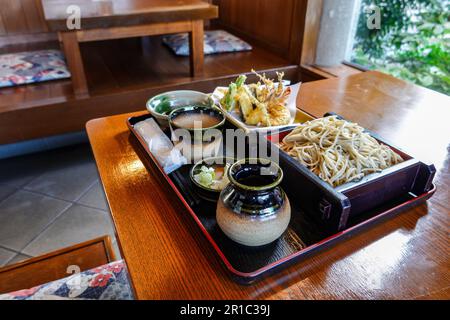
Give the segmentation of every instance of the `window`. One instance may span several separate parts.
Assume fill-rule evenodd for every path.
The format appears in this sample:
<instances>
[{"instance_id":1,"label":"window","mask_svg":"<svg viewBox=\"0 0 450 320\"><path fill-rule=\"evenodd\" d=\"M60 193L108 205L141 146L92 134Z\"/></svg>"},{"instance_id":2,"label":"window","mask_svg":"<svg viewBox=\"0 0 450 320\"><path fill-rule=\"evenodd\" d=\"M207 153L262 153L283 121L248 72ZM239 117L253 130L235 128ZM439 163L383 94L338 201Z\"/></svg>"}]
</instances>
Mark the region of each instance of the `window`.
<instances>
[{"instance_id":1,"label":"window","mask_svg":"<svg viewBox=\"0 0 450 320\"><path fill-rule=\"evenodd\" d=\"M450 0L360 0L360 15L356 27L354 39L347 54L346 60L352 64L358 65L368 69L378 70L446 94L450 96L450 24L449 20Z\"/></svg>"}]
</instances>

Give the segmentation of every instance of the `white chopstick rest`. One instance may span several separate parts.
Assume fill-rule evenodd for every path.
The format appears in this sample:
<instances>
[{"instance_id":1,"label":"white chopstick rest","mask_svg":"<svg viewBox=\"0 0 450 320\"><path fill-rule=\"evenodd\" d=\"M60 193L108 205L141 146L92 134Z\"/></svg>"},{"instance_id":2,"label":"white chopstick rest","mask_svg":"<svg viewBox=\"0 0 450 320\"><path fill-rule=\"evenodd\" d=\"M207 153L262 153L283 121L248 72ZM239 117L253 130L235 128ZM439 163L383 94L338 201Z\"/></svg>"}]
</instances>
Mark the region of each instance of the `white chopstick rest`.
<instances>
[{"instance_id":1,"label":"white chopstick rest","mask_svg":"<svg viewBox=\"0 0 450 320\"><path fill-rule=\"evenodd\" d=\"M163 168L166 174L169 174L181 167L187 164L187 160L178 149L176 149L171 141L160 128L153 118L139 122L133 126L143 139L144 139L148 146L150 151L155 157L158 162Z\"/></svg>"}]
</instances>

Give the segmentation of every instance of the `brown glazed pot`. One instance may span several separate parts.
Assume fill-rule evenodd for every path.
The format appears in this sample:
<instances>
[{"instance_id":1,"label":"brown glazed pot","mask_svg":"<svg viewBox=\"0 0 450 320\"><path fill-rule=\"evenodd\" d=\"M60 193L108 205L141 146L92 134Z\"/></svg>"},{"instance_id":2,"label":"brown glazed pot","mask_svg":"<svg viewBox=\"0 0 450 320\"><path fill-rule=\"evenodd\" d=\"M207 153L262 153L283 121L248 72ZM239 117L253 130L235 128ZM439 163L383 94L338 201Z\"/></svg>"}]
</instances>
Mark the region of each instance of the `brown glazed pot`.
<instances>
[{"instance_id":1,"label":"brown glazed pot","mask_svg":"<svg viewBox=\"0 0 450 320\"><path fill-rule=\"evenodd\" d=\"M242 245L254 247L266 245L278 239L286 230L290 222L291 210L289 201L285 193L280 186L283 176L283 170L273 162L265 159L245 159L235 163L229 170L228 174L230 183L221 193L218 204L216 214L217 223L224 233L232 240Z\"/></svg>"}]
</instances>

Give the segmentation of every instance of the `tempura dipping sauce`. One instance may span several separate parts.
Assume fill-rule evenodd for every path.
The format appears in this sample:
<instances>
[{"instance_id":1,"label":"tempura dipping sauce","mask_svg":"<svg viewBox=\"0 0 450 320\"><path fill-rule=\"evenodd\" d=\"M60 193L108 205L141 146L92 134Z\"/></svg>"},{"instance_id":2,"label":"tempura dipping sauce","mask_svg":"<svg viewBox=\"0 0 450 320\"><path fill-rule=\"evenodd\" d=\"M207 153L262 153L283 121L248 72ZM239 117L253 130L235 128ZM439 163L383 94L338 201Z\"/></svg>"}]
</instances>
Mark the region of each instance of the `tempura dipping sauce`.
<instances>
[{"instance_id":1,"label":"tempura dipping sauce","mask_svg":"<svg viewBox=\"0 0 450 320\"><path fill-rule=\"evenodd\" d=\"M182 130L187 130L191 138L191 142L212 142L207 140L211 138L204 134L211 130L222 130L226 120L225 116L219 108L213 107L191 106L173 110L169 116L169 123L174 137L180 136L184 137ZM177 133L178 130L179 136Z\"/></svg>"},{"instance_id":2,"label":"tempura dipping sauce","mask_svg":"<svg viewBox=\"0 0 450 320\"><path fill-rule=\"evenodd\" d=\"M188 113L183 113L179 115L173 119L173 123L176 127L181 128L191 129L202 128L211 128L215 126L219 125L222 119L213 114L201 112L186 112Z\"/></svg>"}]
</instances>

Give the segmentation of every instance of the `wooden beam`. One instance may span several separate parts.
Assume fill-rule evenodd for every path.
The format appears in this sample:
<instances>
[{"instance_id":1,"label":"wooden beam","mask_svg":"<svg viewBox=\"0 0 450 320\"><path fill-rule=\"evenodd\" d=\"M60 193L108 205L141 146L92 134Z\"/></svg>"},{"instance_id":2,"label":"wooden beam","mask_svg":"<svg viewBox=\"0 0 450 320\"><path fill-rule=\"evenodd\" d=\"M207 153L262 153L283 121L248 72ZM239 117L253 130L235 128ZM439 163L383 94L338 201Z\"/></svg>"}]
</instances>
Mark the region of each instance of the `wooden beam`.
<instances>
[{"instance_id":1,"label":"wooden beam","mask_svg":"<svg viewBox=\"0 0 450 320\"><path fill-rule=\"evenodd\" d=\"M199 76L203 74L204 64L204 24L203 20L197 20L192 22L192 30L189 35L190 47L190 66L191 76L196 77L194 76Z\"/></svg>"},{"instance_id":2,"label":"wooden beam","mask_svg":"<svg viewBox=\"0 0 450 320\"><path fill-rule=\"evenodd\" d=\"M172 8L155 6L146 7L145 3L150 3L147 1L133 1L139 6L134 8L136 12L130 13L123 11L105 15L100 12L95 12L95 10L90 14L83 15L81 21L81 27L83 30L104 28L120 27L156 23L162 23L200 19L204 20L217 18L219 13L218 7L207 4L199 1L201 5L198 7L187 8L184 4L176 5ZM66 5L59 7L44 4L47 23L51 31L67 31L67 27L66 23L67 15L65 12ZM68 4L77 4L72 1L67 0ZM89 13L89 7L84 7L85 11ZM172 3L176 3L176 1L169 1ZM92 2L94 6L96 2ZM164 2L161 0L160 3Z\"/></svg>"},{"instance_id":3,"label":"wooden beam","mask_svg":"<svg viewBox=\"0 0 450 320\"><path fill-rule=\"evenodd\" d=\"M289 61L300 66L304 38L305 34L305 28L306 16L308 4L308 0L294 0L294 8L292 13L291 32L289 51Z\"/></svg>"},{"instance_id":4,"label":"wooden beam","mask_svg":"<svg viewBox=\"0 0 450 320\"><path fill-rule=\"evenodd\" d=\"M302 50L301 63L305 65L313 65L315 61L316 51L318 39L320 28L320 24L322 16L323 6L323 0L308 0L307 7L307 12L305 24L303 45Z\"/></svg>"},{"instance_id":5,"label":"wooden beam","mask_svg":"<svg viewBox=\"0 0 450 320\"><path fill-rule=\"evenodd\" d=\"M160 23L156 23L141 25L123 27L105 28L82 30L76 32L78 41L83 42L117 39L123 38L147 36L165 34L185 32L190 32L192 29L192 21L179 21L181 22Z\"/></svg>"},{"instance_id":6,"label":"wooden beam","mask_svg":"<svg viewBox=\"0 0 450 320\"><path fill-rule=\"evenodd\" d=\"M77 39L77 34L74 32L61 32L59 36L62 41L62 45L70 72L71 72L71 76L75 94L78 98L82 98L88 96L88 88L81 54L78 40Z\"/></svg>"}]
</instances>

